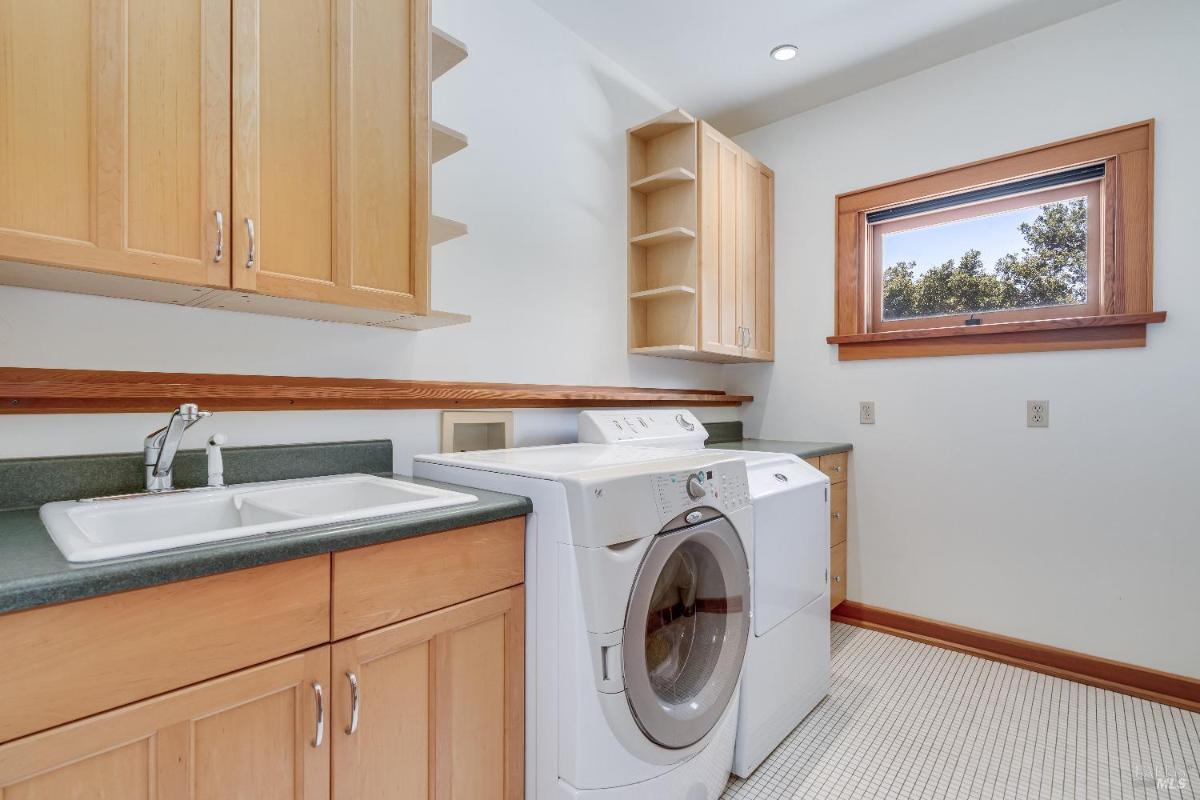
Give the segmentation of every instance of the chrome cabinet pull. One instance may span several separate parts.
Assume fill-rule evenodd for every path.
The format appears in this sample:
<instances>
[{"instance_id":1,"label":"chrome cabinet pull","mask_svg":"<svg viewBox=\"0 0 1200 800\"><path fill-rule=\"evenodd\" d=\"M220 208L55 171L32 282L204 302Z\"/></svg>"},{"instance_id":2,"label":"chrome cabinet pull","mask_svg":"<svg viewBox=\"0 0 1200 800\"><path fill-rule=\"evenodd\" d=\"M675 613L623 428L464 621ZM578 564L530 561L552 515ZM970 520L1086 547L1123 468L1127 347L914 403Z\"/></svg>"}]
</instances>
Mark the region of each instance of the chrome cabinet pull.
<instances>
[{"instance_id":1,"label":"chrome cabinet pull","mask_svg":"<svg viewBox=\"0 0 1200 800\"><path fill-rule=\"evenodd\" d=\"M834 512L833 515L834 519L841 519L841 512Z\"/></svg>"},{"instance_id":2,"label":"chrome cabinet pull","mask_svg":"<svg viewBox=\"0 0 1200 800\"><path fill-rule=\"evenodd\" d=\"M315 735L311 745L318 749L322 746L324 739L324 731L325 725L324 712L323 691L320 683L313 681L312 686L315 695L316 705L316 712Z\"/></svg>"},{"instance_id":3,"label":"chrome cabinet pull","mask_svg":"<svg viewBox=\"0 0 1200 800\"><path fill-rule=\"evenodd\" d=\"M219 210L215 210L214 214L216 229L216 237L215 248L213 258L213 263L220 263L223 257L223 240L224 236L223 221L223 213Z\"/></svg>"},{"instance_id":4,"label":"chrome cabinet pull","mask_svg":"<svg viewBox=\"0 0 1200 800\"><path fill-rule=\"evenodd\" d=\"M834 465L833 468L834 472L841 473L842 469L841 465Z\"/></svg>"},{"instance_id":5,"label":"chrome cabinet pull","mask_svg":"<svg viewBox=\"0 0 1200 800\"><path fill-rule=\"evenodd\" d=\"M841 582L841 577L841 575L834 576L834 582L839 583Z\"/></svg>"},{"instance_id":6,"label":"chrome cabinet pull","mask_svg":"<svg viewBox=\"0 0 1200 800\"><path fill-rule=\"evenodd\" d=\"M358 681L356 676L353 672L347 671L346 675L350 688L350 720L349 724L345 729L346 735L351 735L355 733L358 727L359 722L360 702Z\"/></svg>"},{"instance_id":7,"label":"chrome cabinet pull","mask_svg":"<svg viewBox=\"0 0 1200 800\"><path fill-rule=\"evenodd\" d=\"M248 238L248 244L247 259L245 265L246 269L253 269L255 265L255 231L253 219L248 217L245 220Z\"/></svg>"}]
</instances>

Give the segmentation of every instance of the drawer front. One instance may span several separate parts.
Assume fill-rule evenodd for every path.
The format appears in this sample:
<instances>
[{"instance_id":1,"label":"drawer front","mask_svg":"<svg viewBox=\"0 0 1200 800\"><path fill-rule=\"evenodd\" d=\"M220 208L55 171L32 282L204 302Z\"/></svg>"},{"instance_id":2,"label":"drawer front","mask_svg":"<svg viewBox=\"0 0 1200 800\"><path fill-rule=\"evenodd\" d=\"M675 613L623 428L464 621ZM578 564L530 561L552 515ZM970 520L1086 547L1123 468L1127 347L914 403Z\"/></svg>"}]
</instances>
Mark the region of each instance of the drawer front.
<instances>
[{"instance_id":1,"label":"drawer front","mask_svg":"<svg viewBox=\"0 0 1200 800\"><path fill-rule=\"evenodd\" d=\"M821 469L820 459L819 455L814 457L804 459L807 463L816 468Z\"/></svg>"},{"instance_id":2,"label":"drawer front","mask_svg":"<svg viewBox=\"0 0 1200 800\"><path fill-rule=\"evenodd\" d=\"M0 616L0 709L0 741L6 741L327 642L329 638L329 556L323 555Z\"/></svg>"},{"instance_id":3,"label":"drawer front","mask_svg":"<svg viewBox=\"0 0 1200 800\"><path fill-rule=\"evenodd\" d=\"M821 456L819 468L829 476L831 483L845 482L848 478L848 452L830 454Z\"/></svg>"},{"instance_id":4,"label":"drawer front","mask_svg":"<svg viewBox=\"0 0 1200 800\"><path fill-rule=\"evenodd\" d=\"M830 549L830 608L834 608L846 599L846 588L847 546L844 542Z\"/></svg>"},{"instance_id":5,"label":"drawer front","mask_svg":"<svg viewBox=\"0 0 1200 800\"><path fill-rule=\"evenodd\" d=\"M352 550L333 554L333 600L332 623L334 639L340 639L407 619L470 599L523 583L525 519L521 517Z\"/></svg>"},{"instance_id":6,"label":"drawer front","mask_svg":"<svg viewBox=\"0 0 1200 800\"><path fill-rule=\"evenodd\" d=\"M847 482L832 484L830 491L830 547L835 546L846 541L847 537Z\"/></svg>"}]
</instances>

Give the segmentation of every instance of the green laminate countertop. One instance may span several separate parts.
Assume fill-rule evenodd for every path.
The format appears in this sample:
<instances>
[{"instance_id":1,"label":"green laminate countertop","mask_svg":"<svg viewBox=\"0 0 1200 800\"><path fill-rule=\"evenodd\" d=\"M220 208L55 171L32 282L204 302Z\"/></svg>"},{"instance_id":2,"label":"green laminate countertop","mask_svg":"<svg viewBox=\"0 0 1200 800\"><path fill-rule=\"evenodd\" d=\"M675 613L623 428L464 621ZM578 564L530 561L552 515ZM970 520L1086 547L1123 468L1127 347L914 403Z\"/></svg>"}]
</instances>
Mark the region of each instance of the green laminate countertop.
<instances>
[{"instance_id":1,"label":"green laminate countertop","mask_svg":"<svg viewBox=\"0 0 1200 800\"><path fill-rule=\"evenodd\" d=\"M529 514L533 505L528 498L384 473L384 476L470 493L478 498L476 503L350 523L342 523L184 548L140 556L74 565L62 556L40 520L36 506L0 511L0 613L13 611L162 584L308 556L345 550Z\"/></svg>"},{"instance_id":2,"label":"green laminate countertop","mask_svg":"<svg viewBox=\"0 0 1200 800\"><path fill-rule=\"evenodd\" d=\"M836 453L847 452L853 449L850 443L832 442L793 441L762 439L742 439L735 441L709 444L708 448L719 449L776 452L794 454L801 458L809 458Z\"/></svg>"}]
</instances>

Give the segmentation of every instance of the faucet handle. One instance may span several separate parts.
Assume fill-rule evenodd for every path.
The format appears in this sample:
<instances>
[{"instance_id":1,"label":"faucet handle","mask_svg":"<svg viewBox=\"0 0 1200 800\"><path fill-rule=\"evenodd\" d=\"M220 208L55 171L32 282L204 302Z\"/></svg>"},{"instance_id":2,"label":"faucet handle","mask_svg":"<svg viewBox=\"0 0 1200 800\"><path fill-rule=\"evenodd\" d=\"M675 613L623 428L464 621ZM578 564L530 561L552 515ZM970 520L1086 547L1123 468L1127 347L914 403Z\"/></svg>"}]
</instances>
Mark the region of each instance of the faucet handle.
<instances>
[{"instance_id":1,"label":"faucet handle","mask_svg":"<svg viewBox=\"0 0 1200 800\"><path fill-rule=\"evenodd\" d=\"M193 403L183 403L178 408L175 413L179 415L182 420L190 425L204 418L212 416L212 411L200 410L198 405Z\"/></svg>"}]
</instances>

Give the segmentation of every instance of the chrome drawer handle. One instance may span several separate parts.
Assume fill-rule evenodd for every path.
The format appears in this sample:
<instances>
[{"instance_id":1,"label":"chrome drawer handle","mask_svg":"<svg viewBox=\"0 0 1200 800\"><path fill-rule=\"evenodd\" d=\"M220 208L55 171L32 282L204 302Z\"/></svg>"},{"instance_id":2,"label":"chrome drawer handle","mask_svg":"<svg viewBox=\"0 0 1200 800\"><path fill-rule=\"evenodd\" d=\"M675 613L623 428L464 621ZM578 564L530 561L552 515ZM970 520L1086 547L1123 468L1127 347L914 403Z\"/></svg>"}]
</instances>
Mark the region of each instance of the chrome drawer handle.
<instances>
[{"instance_id":1,"label":"chrome drawer handle","mask_svg":"<svg viewBox=\"0 0 1200 800\"><path fill-rule=\"evenodd\" d=\"M841 519L841 512L834 512L833 515L834 519Z\"/></svg>"},{"instance_id":2,"label":"chrome drawer handle","mask_svg":"<svg viewBox=\"0 0 1200 800\"><path fill-rule=\"evenodd\" d=\"M223 257L223 242L224 234L223 215L220 210L215 210L214 214L216 230L216 237L215 248L213 258L213 263L219 263Z\"/></svg>"},{"instance_id":3,"label":"chrome drawer handle","mask_svg":"<svg viewBox=\"0 0 1200 800\"><path fill-rule=\"evenodd\" d=\"M312 686L315 695L316 705L316 712L315 735L311 745L318 749L322 746L324 739L324 730L325 726L324 713L323 691L320 683L313 681Z\"/></svg>"},{"instance_id":4,"label":"chrome drawer handle","mask_svg":"<svg viewBox=\"0 0 1200 800\"><path fill-rule=\"evenodd\" d=\"M255 265L255 229L253 220L248 217L245 220L248 239L248 244L247 259L245 265L246 269L253 269Z\"/></svg>"},{"instance_id":5,"label":"chrome drawer handle","mask_svg":"<svg viewBox=\"0 0 1200 800\"><path fill-rule=\"evenodd\" d=\"M350 720L349 724L345 729L346 735L351 735L355 733L358 727L359 722L360 704L359 689L357 677L353 672L348 671L346 674L350 687Z\"/></svg>"},{"instance_id":6,"label":"chrome drawer handle","mask_svg":"<svg viewBox=\"0 0 1200 800\"><path fill-rule=\"evenodd\" d=\"M839 472L839 474L842 470L842 468L840 465L836 465L832 468L834 472Z\"/></svg>"},{"instance_id":7,"label":"chrome drawer handle","mask_svg":"<svg viewBox=\"0 0 1200 800\"><path fill-rule=\"evenodd\" d=\"M838 576L834 576L834 581L838 583L842 582L841 581L841 577L839 574Z\"/></svg>"}]
</instances>

